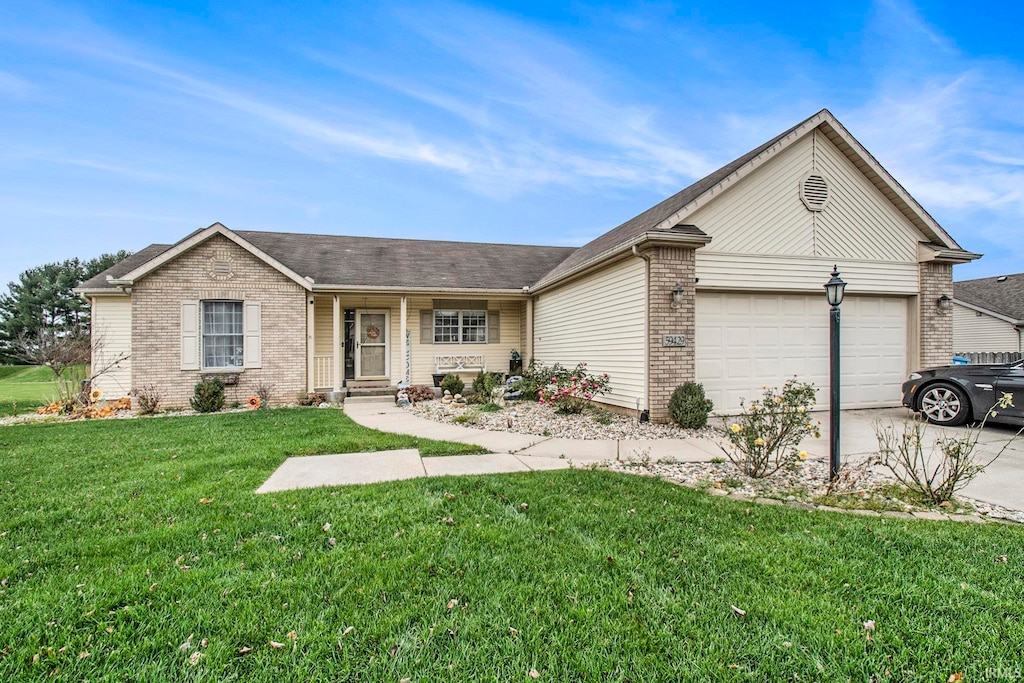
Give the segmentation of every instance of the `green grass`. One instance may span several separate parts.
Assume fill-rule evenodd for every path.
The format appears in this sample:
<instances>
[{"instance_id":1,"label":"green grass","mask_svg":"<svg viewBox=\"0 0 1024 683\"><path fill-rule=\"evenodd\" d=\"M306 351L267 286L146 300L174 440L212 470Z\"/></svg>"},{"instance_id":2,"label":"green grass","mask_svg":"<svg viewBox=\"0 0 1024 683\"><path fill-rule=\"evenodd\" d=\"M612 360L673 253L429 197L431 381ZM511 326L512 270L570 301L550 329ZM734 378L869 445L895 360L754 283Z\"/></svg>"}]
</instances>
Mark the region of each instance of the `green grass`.
<instances>
[{"instance_id":1,"label":"green grass","mask_svg":"<svg viewBox=\"0 0 1024 683\"><path fill-rule=\"evenodd\" d=\"M945 681L954 671L979 681L988 669L1016 670L1024 647L1024 529L861 517L738 503L644 477L580 470L479 477L439 478L258 496L251 493L288 454L398 447L411 441L358 428L337 411L277 410L237 414L0 428L0 680L379 681L530 680L533 667L544 681L919 681ZM458 452L459 445L420 443L436 454ZM870 641L862 623L875 621Z\"/></svg>"},{"instance_id":2,"label":"green grass","mask_svg":"<svg viewBox=\"0 0 1024 683\"><path fill-rule=\"evenodd\" d=\"M51 369L40 366L0 366L0 416L30 412L37 407L48 403L58 396L58 388Z\"/></svg>"}]
</instances>

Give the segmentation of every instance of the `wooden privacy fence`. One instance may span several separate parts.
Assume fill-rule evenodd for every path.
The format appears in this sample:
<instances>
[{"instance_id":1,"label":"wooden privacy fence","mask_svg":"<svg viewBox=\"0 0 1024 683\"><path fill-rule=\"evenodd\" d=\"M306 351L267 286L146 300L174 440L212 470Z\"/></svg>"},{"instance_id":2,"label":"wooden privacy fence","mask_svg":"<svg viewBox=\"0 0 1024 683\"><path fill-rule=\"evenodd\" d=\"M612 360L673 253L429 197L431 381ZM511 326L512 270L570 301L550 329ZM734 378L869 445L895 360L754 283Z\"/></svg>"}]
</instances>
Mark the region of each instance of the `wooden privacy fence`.
<instances>
[{"instance_id":1,"label":"wooden privacy fence","mask_svg":"<svg viewBox=\"0 0 1024 683\"><path fill-rule=\"evenodd\" d=\"M962 352L954 354L957 356L969 358L972 364L997 364L1014 362L1022 358L1022 353L1018 352Z\"/></svg>"}]
</instances>

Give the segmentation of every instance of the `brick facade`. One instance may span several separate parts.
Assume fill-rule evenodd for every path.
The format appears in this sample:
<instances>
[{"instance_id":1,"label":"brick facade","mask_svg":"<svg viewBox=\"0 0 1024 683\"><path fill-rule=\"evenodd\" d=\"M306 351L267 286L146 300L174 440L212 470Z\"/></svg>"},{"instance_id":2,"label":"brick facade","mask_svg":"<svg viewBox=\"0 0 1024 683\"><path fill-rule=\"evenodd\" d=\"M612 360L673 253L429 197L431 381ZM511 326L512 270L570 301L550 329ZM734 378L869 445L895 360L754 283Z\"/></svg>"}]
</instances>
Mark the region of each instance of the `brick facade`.
<instances>
[{"instance_id":1,"label":"brick facade","mask_svg":"<svg viewBox=\"0 0 1024 683\"><path fill-rule=\"evenodd\" d=\"M648 252L649 259L648 299L649 333L648 406L652 422L668 422L668 402L677 385L695 379L695 252L694 248L669 247L655 247ZM668 347L664 345L664 335L686 335L685 347ZM677 283L684 288L682 302L674 306L672 293Z\"/></svg>"},{"instance_id":2,"label":"brick facade","mask_svg":"<svg viewBox=\"0 0 1024 683\"><path fill-rule=\"evenodd\" d=\"M218 235L187 252L134 283L132 290L132 386L152 385L162 394L161 407L187 407L194 387L204 372L196 370L181 370L181 302L211 299L259 301L261 305L261 324L262 368L239 368L238 385L226 387L227 404L244 401L260 383L273 386L272 402L290 402L306 390L306 294L303 288L226 238ZM213 270L215 260L222 268L225 262L231 264L227 272Z\"/></svg>"},{"instance_id":3,"label":"brick facade","mask_svg":"<svg viewBox=\"0 0 1024 683\"><path fill-rule=\"evenodd\" d=\"M920 327L920 366L924 368L948 365L952 362L953 350L952 311L940 312L936 302L942 295L953 296L952 272L952 264L933 261L920 263L920 297L919 301Z\"/></svg>"}]
</instances>

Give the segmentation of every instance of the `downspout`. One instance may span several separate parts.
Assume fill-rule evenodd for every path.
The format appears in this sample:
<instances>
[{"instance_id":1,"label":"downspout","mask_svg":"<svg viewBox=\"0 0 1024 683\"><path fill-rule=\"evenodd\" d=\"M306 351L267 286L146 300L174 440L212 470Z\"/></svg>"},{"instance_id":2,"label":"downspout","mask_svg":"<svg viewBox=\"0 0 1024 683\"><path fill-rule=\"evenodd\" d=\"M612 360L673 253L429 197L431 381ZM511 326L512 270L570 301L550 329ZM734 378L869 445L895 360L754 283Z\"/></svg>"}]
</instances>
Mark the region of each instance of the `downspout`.
<instances>
[{"instance_id":1,"label":"downspout","mask_svg":"<svg viewBox=\"0 0 1024 683\"><path fill-rule=\"evenodd\" d=\"M651 259L649 255L642 254L634 244L631 249L633 255L645 261L645 287L644 310L644 390L644 404L642 408L638 407L638 420L640 416L640 412L644 409L648 409L650 404L650 398L649 394L651 369L650 364L650 331L651 327L650 314L650 269Z\"/></svg>"}]
</instances>

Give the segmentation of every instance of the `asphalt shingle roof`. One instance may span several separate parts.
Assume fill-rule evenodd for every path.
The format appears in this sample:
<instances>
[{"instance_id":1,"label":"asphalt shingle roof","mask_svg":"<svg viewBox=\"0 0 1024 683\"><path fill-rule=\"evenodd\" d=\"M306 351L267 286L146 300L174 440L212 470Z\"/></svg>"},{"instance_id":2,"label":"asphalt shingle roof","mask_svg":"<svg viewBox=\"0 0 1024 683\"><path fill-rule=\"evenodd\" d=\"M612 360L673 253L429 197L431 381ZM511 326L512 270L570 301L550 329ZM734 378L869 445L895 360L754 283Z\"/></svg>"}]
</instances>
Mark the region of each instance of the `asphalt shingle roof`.
<instances>
[{"instance_id":1,"label":"asphalt shingle roof","mask_svg":"<svg viewBox=\"0 0 1024 683\"><path fill-rule=\"evenodd\" d=\"M959 300L1011 318L1017 321L1024 321L1024 273L1004 276L1005 280L1000 282L998 277L993 277L954 282L954 297Z\"/></svg>"},{"instance_id":2,"label":"asphalt shingle roof","mask_svg":"<svg viewBox=\"0 0 1024 683\"><path fill-rule=\"evenodd\" d=\"M105 281L107 277L119 278L138 267L155 258L171 247L172 245L154 244L148 246L80 284L79 289L102 289L106 288L115 289Z\"/></svg>"}]
</instances>

